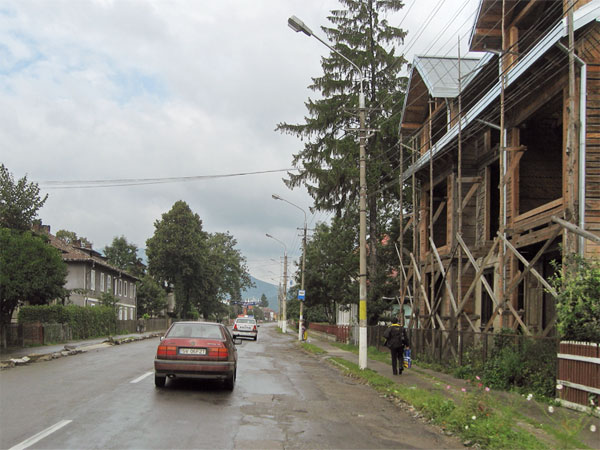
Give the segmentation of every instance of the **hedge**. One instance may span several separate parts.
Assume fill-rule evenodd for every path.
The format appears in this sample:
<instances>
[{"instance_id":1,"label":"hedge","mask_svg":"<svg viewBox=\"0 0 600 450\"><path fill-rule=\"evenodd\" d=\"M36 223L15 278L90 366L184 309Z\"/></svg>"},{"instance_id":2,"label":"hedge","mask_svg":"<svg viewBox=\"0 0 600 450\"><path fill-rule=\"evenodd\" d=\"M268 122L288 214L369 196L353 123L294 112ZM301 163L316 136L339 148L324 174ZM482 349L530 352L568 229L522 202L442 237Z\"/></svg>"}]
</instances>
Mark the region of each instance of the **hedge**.
<instances>
[{"instance_id":1,"label":"hedge","mask_svg":"<svg viewBox=\"0 0 600 450\"><path fill-rule=\"evenodd\" d=\"M86 307L75 305L42 305L40 306L25 306L19 309L18 320L19 323L28 323L35 322L68 324L72 331L72 335L73 339L83 339L114 334L117 326L117 315L113 308L104 306Z\"/></svg>"}]
</instances>

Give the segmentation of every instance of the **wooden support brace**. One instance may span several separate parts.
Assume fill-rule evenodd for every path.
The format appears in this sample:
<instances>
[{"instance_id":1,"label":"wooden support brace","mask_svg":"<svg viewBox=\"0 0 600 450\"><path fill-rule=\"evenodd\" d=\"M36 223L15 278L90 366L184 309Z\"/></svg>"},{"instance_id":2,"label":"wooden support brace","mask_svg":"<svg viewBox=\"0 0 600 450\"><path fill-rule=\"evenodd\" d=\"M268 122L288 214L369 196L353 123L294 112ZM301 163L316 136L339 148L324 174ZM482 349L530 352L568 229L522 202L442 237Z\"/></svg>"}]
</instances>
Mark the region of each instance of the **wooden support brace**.
<instances>
[{"instance_id":1,"label":"wooden support brace","mask_svg":"<svg viewBox=\"0 0 600 450\"><path fill-rule=\"evenodd\" d=\"M457 314L461 313L464 306L469 299L476 286L479 281L488 262L494 252L499 241L498 239L494 239L494 242L488 253L484 259L483 263L479 269L476 268L476 275L474 279L458 307ZM498 308L498 303L493 296L492 299ZM470 259L472 259L472 255Z\"/></svg>"},{"instance_id":2,"label":"wooden support brace","mask_svg":"<svg viewBox=\"0 0 600 450\"><path fill-rule=\"evenodd\" d=\"M555 216L551 216L552 221L560 225L570 231L576 234L594 242L600 244L600 237L597 236L571 223L559 218Z\"/></svg>"},{"instance_id":3,"label":"wooden support brace","mask_svg":"<svg viewBox=\"0 0 600 450\"><path fill-rule=\"evenodd\" d=\"M410 253L411 260L414 268L414 273L416 277L421 290L421 292L424 298L425 303L429 312L432 324L432 328L435 328L435 322L431 316L431 308L426 291L424 289L418 266L414 257L413 253Z\"/></svg>"},{"instance_id":4,"label":"wooden support brace","mask_svg":"<svg viewBox=\"0 0 600 450\"><path fill-rule=\"evenodd\" d=\"M511 162L511 164L503 179L500 184L500 188L504 187L504 186L508 181L511 177L522 156L524 155L524 151L519 151L518 152L514 157ZM519 148L514 149L519 150Z\"/></svg>"},{"instance_id":5,"label":"wooden support brace","mask_svg":"<svg viewBox=\"0 0 600 450\"><path fill-rule=\"evenodd\" d=\"M442 275L448 294L449 295L454 312L455 316L457 313L457 304L450 285L448 280L446 276L446 272L445 270L438 251L433 240L430 235L429 239L430 243Z\"/></svg>"},{"instance_id":6,"label":"wooden support brace","mask_svg":"<svg viewBox=\"0 0 600 450\"><path fill-rule=\"evenodd\" d=\"M407 233L406 232L412 224L414 219L414 214L413 217L412 215L403 229L403 233Z\"/></svg>"},{"instance_id":7,"label":"wooden support brace","mask_svg":"<svg viewBox=\"0 0 600 450\"><path fill-rule=\"evenodd\" d=\"M555 290L529 263L507 239L498 231L498 236L503 240L507 247L523 264L543 285L551 295L556 298L558 294L557 294Z\"/></svg>"},{"instance_id":8,"label":"wooden support brace","mask_svg":"<svg viewBox=\"0 0 600 450\"><path fill-rule=\"evenodd\" d=\"M442 201L438 207L432 219L432 222L435 224L441 213L446 204L446 201Z\"/></svg>"},{"instance_id":9,"label":"wooden support brace","mask_svg":"<svg viewBox=\"0 0 600 450\"><path fill-rule=\"evenodd\" d=\"M464 198L464 199L461 206L461 211L465 209L466 206L469 202L472 197L475 193L479 186L479 183L474 183Z\"/></svg>"},{"instance_id":10,"label":"wooden support brace","mask_svg":"<svg viewBox=\"0 0 600 450\"><path fill-rule=\"evenodd\" d=\"M561 227L557 225L554 231L551 236L540 249L535 256L529 263L525 268L523 272L518 275L511 283L509 287L505 292L505 299L507 299L510 294L526 276L546 250L551 244L561 231ZM557 296L550 292L555 298Z\"/></svg>"}]
</instances>

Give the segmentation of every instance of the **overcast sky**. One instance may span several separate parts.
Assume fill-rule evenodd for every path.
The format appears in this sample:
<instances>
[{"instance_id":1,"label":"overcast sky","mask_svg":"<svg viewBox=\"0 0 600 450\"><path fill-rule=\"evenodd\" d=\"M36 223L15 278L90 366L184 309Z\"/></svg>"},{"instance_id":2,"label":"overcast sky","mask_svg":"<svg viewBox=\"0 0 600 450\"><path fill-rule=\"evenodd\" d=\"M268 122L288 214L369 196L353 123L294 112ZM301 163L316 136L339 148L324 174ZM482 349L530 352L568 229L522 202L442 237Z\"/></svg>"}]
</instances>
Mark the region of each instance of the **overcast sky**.
<instances>
[{"instance_id":1,"label":"overcast sky","mask_svg":"<svg viewBox=\"0 0 600 450\"><path fill-rule=\"evenodd\" d=\"M311 77L321 75L320 58L329 52L319 41L288 29L287 18L294 14L324 38L318 27L328 25L327 14L340 5L334 0L189 0L185 1L99 0L3 0L0 5L0 158L17 180L25 175L50 196L38 215L55 232L63 228L87 237L99 251L121 234L141 249L154 231L154 222L178 200L184 200L202 220L206 232L229 231L236 239L254 277L278 284L284 247L264 235L269 232L287 245L290 261L300 256L302 211L270 197L274 192L307 211L309 228L329 217L327 213L310 213L311 200L303 189L288 190L282 182L285 172L130 186L58 188L49 182L208 176L290 169L293 154L302 149L300 140L273 131L278 122L300 123L306 112L304 103L312 94L307 88ZM478 0L407 0L404 10L389 20L409 31L404 48L398 49L410 61L415 54L455 55L459 34L464 53Z\"/></svg>"}]
</instances>

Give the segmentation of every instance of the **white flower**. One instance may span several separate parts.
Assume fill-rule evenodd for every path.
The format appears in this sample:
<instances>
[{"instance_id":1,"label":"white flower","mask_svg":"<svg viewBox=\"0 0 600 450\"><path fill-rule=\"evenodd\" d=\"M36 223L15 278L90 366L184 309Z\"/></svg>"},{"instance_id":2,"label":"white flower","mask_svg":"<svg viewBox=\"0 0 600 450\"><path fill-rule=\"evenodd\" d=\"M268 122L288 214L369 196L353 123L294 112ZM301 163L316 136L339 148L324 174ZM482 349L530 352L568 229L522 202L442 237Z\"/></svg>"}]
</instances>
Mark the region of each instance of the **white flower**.
<instances>
[{"instance_id":1,"label":"white flower","mask_svg":"<svg viewBox=\"0 0 600 450\"><path fill-rule=\"evenodd\" d=\"M554 411L554 410L553 406L548 406L548 412L553 413Z\"/></svg>"},{"instance_id":2,"label":"white flower","mask_svg":"<svg viewBox=\"0 0 600 450\"><path fill-rule=\"evenodd\" d=\"M562 384L558 384L557 386L556 384L556 388L557 390L561 390L563 389L563 385Z\"/></svg>"},{"instance_id":3,"label":"white flower","mask_svg":"<svg viewBox=\"0 0 600 450\"><path fill-rule=\"evenodd\" d=\"M595 425L591 424L593 425L590 425L590 431L592 432L596 432L596 428L597 429Z\"/></svg>"},{"instance_id":4,"label":"white flower","mask_svg":"<svg viewBox=\"0 0 600 450\"><path fill-rule=\"evenodd\" d=\"M472 418L472 420L476 420L476 416L474 415L470 418Z\"/></svg>"},{"instance_id":5,"label":"white flower","mask_svg":"<svg viewBox=\"0 0 600 450\"><path fill-rule=\"evenodd\" d=\"M528 394L527 399L527 401L529 401L533 398L533 394L529 393L531 394Z\"/></svg>"},{"instance_id":6,"label":"white flower","mask_svg":"<svg viewBox=\"0 0 600 450\"><path fill-rule=\"evenodd\" d=\"M468 430L469 428L469 426L467 425L465 425L465 430Z\"/></svg>"}]
</instances>

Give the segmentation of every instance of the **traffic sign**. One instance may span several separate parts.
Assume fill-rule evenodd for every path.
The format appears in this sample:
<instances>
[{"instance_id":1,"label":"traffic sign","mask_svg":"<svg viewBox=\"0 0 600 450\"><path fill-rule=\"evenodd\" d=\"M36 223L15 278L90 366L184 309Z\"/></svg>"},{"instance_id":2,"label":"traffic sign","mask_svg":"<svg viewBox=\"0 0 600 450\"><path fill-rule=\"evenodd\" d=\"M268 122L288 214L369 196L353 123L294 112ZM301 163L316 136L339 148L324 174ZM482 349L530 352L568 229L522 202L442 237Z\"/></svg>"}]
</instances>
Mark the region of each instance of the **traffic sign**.
<instances>
[{"instance_id":1,"label":"traffic sign","mask_svg":"<svg viewBox=\"0 0 600 450\"><path fill-rule=\"evenodd\" d=\"M299 290L298 293L298 299L301 300L305 300L305 290Z\"/></svg>"}]
</instances>

